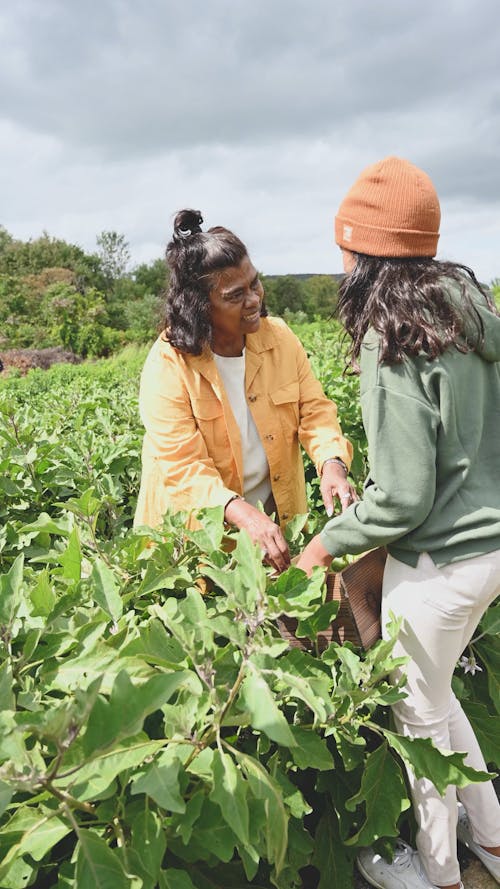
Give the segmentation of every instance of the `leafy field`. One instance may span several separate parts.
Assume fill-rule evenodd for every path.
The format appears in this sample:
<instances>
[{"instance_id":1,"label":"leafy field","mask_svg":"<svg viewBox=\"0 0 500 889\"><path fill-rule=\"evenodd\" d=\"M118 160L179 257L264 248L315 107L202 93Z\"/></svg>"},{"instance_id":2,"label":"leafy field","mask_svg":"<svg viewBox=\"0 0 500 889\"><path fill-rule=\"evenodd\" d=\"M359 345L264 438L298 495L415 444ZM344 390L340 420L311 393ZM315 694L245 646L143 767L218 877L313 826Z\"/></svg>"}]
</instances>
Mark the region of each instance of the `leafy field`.
<instances>
[{"instance_id":1,"label":"leafy field","mask_svg":"<svg viewBox=\"0 0 500 889\"><path fill-rule=\"evenodd\" d=\"M409 805L402 761L410 762L417 775L429 775L439 788L480 778L465 766L461 755L444 756L427 742L404 739L391 728L388 707L400 694L386 679L392 666L391 643L380 643L367 654L332 644L321 656L288 649L276 631L275 618L284 612L300 620L300 632L314 637L333 616L333 606L324 604L321 576L309 580L294 567L272 581L245 533L224 538L221 510L205 512L202 531L184 532L180 516L167 516L162 533L131 529L139 476L142 432L137 415L137 382L145 350L130 350L110 360L82 366L61 366L2 383L0 394L0 888L19 889L26 886L89 889L235 889L248 885L289 889L303 885L351 889L355 849L376 840L385 848L407 818ZM499 766L500 706L500 606L491 607L472 647L468 673L460 670L455 682L490 764ZM344 429L355 445L354 478L361 485L367 446L361 426L355 378L343 378L337 331L311 324L299 330L325 388L337 402ZM317 484L307 464L313 528L322 522ZM296 550L304 539L299 520L290 529L291 544Z\"/></svg>"}]
</instances>

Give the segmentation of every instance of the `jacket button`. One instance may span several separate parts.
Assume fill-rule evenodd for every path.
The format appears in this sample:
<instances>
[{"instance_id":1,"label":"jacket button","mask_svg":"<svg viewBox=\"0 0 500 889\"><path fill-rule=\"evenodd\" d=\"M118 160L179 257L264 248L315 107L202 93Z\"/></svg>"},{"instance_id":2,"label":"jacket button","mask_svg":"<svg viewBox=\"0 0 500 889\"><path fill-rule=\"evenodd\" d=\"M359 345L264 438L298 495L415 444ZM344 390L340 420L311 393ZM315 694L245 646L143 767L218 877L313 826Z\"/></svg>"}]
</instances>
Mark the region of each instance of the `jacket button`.
<instances>
[{"instance_id":1,"label":"jacket button","mask_svg":"<svg viewBox=\"0 0 500 889\"><path fill-rule=\"evenodd\" d=\"M288 513L283 513L282 515L282 519L284 520L288 519L289 515Z\"/></svg>"},{"instance_id":2,"label":"jacket button","mask_svg":"<svg viewBox=\"0 0 500 889\"><path fill-rule=\"evenodd\" d=\"M273 477L274 482L275 481L278 481L280 479L280 475L279 474L275 474Z\"/></svg>"},{"instance_id":3,"label":"jacket button","mask_svg":"<svg viewBox=\"0 0 500 889\"><path fill-rule=\"evenodd\" d=\"M256 395L249 395L249 401L252 402L252 403L256 401L257 397Z\"/></svg>"},{"instance_id":4,"label":"jacket button","mask_svg":"<svg viewBox=\"0 0 500 889\"><path fill-rule=\"evenodd\" d=\"M273 441L274 439L274 435L272 434L266 434L265 437L265 439L269 441Z\"/></svg>"}]
</instances>

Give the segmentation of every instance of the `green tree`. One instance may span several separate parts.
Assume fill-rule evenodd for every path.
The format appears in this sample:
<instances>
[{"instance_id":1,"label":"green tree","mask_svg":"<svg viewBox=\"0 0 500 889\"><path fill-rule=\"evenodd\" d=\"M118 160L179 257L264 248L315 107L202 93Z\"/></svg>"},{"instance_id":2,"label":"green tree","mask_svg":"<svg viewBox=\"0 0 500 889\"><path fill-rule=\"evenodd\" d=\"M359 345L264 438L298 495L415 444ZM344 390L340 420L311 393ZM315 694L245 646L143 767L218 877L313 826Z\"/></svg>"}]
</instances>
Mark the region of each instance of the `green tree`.
<instances>
[{"instance_id":1,"label":"green tree","mask_svg":"<svg viewBox=\"0 0 500 889\"><path fill-rule=\"evenodd\" d=\"M97 237L98 255L103 273L111 283L125 276L130 259L130 252L129 245L124 235L120 234L115 231L103 231Z\"/></svg>"},{"instance_id":2,"label":"green tree","mask_svg":"<svg viewBox=\"0 0 500 889\"><path fill-rule=\"evenodd\" d=\"M338 294L339 282L329 275L317 275L306 280L303 284L306 300L307 312L310 318L316 317L327 318L331 316L335 311L338 299Z\"/></svg>"}]
</instances>

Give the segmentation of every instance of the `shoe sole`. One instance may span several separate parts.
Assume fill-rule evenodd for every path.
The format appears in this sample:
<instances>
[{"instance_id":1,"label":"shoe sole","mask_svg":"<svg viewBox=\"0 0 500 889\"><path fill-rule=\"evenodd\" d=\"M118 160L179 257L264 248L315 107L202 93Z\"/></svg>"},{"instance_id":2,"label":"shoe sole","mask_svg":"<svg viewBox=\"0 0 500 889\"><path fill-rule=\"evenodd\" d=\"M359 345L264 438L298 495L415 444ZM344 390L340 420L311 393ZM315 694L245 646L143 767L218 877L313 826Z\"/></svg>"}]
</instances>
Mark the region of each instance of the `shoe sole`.
<instances>
[{"instance_id":1,"label":"shoe sole","mask_svg":"<svg viewBox=\"0 0 500 889\"><path fill-rule=\"evenodd\" d=\"M370 886L375 887L375 889L386 889L383 885L377 882L373 882L373 878L367 874L360 862L356 860L356 865L358 870L367 882L368 882Z\"/></svg>"}]
</instances>

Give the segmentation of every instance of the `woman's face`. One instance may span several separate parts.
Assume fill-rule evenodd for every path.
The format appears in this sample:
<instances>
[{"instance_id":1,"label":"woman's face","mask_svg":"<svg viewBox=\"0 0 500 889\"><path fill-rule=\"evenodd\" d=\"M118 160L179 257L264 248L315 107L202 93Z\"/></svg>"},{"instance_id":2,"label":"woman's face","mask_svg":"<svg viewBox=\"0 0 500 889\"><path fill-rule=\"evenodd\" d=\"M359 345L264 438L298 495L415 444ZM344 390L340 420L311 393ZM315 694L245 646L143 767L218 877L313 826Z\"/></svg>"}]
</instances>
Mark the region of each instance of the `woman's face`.
<instances>
[{"instance_id":1,"label":"woman's face","mask_svg":"<svg viewBox=\"0 0 500 889\"><path fill-rule=\"evenodd\" d=\"M247 255L240 264L223 270L214 276L214 283L210 292L211 319L213 335L212 346L217 353L217 345L227 347L233 344L239 355L243 346L245 335L257 331L260 325L260 314L264 291L257 272Z\"/></svg>"}]
</instances>

